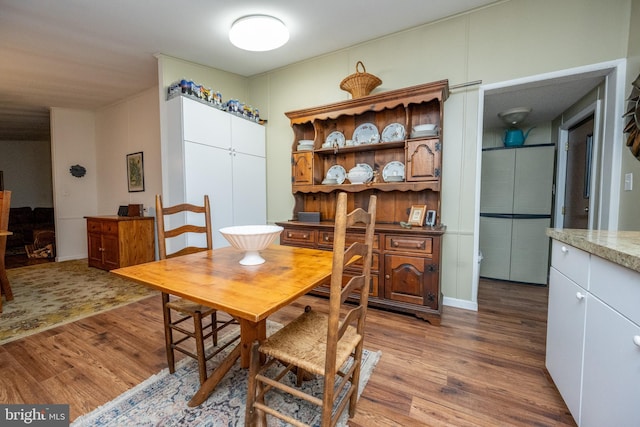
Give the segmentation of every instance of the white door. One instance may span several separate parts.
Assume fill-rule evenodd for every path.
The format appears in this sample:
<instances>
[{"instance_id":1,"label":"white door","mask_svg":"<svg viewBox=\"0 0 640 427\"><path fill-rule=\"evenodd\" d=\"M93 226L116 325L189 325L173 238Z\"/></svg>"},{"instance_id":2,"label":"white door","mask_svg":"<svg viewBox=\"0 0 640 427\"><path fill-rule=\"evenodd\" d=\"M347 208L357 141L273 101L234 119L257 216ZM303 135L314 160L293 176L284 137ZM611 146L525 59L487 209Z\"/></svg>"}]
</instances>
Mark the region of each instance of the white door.
<instances>
[{"instance_id":1,"label":"white door","mask_svg":"<svg viewBox=\"0 0 640 427\"><path fill-rule=\"evenodd\" d=\"M480 265L480 275L483 277L505 280L509 280L510 274L512 231L513 220L509 218L480 217L480 229L479 248L483 255L483 259Z\"/></svg>"},{"instance_id":2,"label":"white door","mask_svg":"<svg viewBox=\"0 0 640 427\"><path fill-rule=\"evenodd\" d=\"M554 178L554 169L555 147L551 146L541 146L516 149L514 185L513 208L513 213L520 214L539 214L550 215L553 197L552 191Z\"/></svg>"},{"instance_id":3,"label":"white door","mask_svg":"<svg viewBox=\"0 0 640 427\"><path fill-rule=\"evenodd\" d=\"M553 378L554 382L575 420L580 420L580 413L582 378L582 356L585 337L584 332L584 327L586 312L586 291L554 268L550 269L546 350L546 367ZM604 423L603 425L616 425Z\"/></svg>"},{"instance_id":4,"label":"white door","mask_svg":"<svg viewBox=\"0 0 640 427\"><path fill-rule=\"evenodd\" d=\"M513 213L514 176L515 158L516 149L498 149L483 151L482 157L480 213Z\"/></svg>"},{"instance_id":5,"label":"white door","mask_svg":"<svg viewBox=\"0 0 640 427\"><path fill-rule=\"evenodd\" d=\"M547 278L550 240L546 234L546 230L550 225L550 218L530 219L517 219L516 217L513 221L509 280L513 281L540 284L547 284Z\"/></svg>"},{"instance_id":6,"label":"white door","mask_svg":"<svg viewBox=\"0 0 640 427\"><path fill-rule=\"evenodd\" d=\"M264 157L259 157L236 152L232 155L233 161L233 198L234 212L233 225L259 225L266 224L266 162Z\"/></svg>"},{"instance_id":7,"label":"white door","mask_svg":"<svg viewBox=\"0 0 640 427\"><path fill-rule=\"evenodd\" d=\"M230 245L218 231L220 228L233 225L233 198L231 181L232 171L230 150L217 148L201 144L192 143L187 141L185 145L185 168L186 202L195 204L202 205L206 193L209 197L211 207L214 247L222 247Z\"/></svg>"}]
</instances>

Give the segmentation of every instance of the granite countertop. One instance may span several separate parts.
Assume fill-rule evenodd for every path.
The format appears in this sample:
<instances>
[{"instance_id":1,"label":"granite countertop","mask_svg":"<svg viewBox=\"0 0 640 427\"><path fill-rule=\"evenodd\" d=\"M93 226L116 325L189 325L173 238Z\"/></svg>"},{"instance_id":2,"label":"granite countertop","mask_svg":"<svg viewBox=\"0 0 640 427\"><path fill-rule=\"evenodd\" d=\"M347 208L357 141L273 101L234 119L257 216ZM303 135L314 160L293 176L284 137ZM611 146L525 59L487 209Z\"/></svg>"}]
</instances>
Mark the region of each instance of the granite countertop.
<instances>
[{"instance_id":1,"label":"granite countertop","mask_svg":"<svg viewBox=\"0 0 640 427\"><path fill-rule=\"evenodd\" d=\"M558 229L548 228L546 234L551 238L568 244L575 247L633 270L640 272L640 231L617 231L595 230L571 229Z\"/></svg>"}]
</instances>

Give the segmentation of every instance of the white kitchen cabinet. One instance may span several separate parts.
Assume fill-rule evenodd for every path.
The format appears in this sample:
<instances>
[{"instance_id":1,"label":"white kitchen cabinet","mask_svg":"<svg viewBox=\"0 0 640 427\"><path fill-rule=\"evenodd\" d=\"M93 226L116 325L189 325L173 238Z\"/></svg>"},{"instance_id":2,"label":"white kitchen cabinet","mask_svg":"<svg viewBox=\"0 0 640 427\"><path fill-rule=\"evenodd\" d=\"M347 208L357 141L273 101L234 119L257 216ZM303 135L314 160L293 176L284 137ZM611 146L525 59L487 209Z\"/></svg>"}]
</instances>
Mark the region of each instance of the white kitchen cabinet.
<instances>
[{"instance_id":1,"label":"white kitchen cabinet","mask_svg":"<svg viewBox=\"0 0 640 427\"><path fill-rule=\"evenodd\" d=\"M590 262L590 281L585 332L581 426L592 427L607 425L621 427L640 426L640 413L637 408L640 398L640 273L623 267L593 255Z\"/></svg>"},{"instance_id":2,"label":"white kitchen cabinet","mask_svg":"<svg viewBox=\"0 0 640 427\"><path fill-rule=\"evenodd\" d=\"M640 399L640 306L640 273L558 241L554 240L552 244L552 265L550 270L549 299L547 334L546 366L559 391L577 423L580 427L603 426L640 426L640 414L636 407Z\"/></svg>"},{"instance_id":3,"label":"white kitchen cabinet","mask_svg":"<svg viewBox=\"0 0 640 427\"><path fill-rule=\"evenodd\" d=\"M548 325L554 325L547 330L546 366L574 419L579 420L580 413L582 370L582 358L584 343L584 327L586 311L586 290L576 284L553 267L550 268L549 284Z\"/></svg>"},{"instance_id":4,"label":"white kitchen cabinet","mask_svg":"<svg viewBox=\"0 0 640 427\"><path fill-rule=\"evenodd\" d=\"M184 203L202 204L205 193L210 197L214 235L214 247L229 246L225 238L218 232L220 228L233 225L266 224L266 183L265 134L263 126L194 100L179 96L167 101L169 124L169 168L164 195L164 204L169 205ZM185 221L185 218L172 218L169 226L174 227ZM188 244L184 241L167 243L181 246ZM195 244L197 237L189 236L189 244Z\"/></svg>"}]
</instances>

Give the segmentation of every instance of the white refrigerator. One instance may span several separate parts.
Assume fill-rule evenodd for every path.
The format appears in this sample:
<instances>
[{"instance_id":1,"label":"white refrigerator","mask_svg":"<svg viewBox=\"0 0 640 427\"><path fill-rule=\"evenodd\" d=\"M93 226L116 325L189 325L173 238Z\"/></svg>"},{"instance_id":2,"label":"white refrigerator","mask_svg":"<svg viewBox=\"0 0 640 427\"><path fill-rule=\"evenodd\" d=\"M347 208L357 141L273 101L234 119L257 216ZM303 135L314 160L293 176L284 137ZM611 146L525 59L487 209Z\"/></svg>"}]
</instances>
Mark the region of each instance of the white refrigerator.
<instances>
[{"instance_id":1,"label":"white refrigerator","mask_svg":"<svg viewBox=\"0 0 640 427\"><path fill-rule=\"evenodd\" d=\"M555 148L553 144L484 149L482 159L479 244L483 257L480 269L480 277L517 282L539 284L547 284L550 239L546 236L546 228L550 227L553 194Z\"/></svg>"}]
</instances>

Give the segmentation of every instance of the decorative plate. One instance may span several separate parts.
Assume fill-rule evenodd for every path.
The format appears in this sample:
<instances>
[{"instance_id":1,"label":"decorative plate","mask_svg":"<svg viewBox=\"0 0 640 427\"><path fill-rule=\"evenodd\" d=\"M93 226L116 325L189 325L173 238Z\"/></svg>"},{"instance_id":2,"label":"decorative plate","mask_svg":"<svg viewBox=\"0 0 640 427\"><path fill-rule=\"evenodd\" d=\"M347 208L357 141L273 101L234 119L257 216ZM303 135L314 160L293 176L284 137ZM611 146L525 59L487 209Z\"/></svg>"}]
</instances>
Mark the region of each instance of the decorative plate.
<instances>
[{"instance_id":1,"label":"decorative plate","mask_svg":"<svg viewBox=\"0 0 640 427\"><path fill-rule=\"evenodd\" d=\"M383 169L382 174L383 180L386 182L394 182L403 181L405 176L405 168L403 163L398 161L392 161L387 163Z\"/></svg>"},{"instance_id":2,"label":"decorative plate","mask_svg":"<svg viewBox=\"0 0 640 427\"><path fill-rule=\"evenodd\" d=\"M343 147L345 144L345 137L343 133L339 131L332 131L327 137L325 141L326 146L331 147Z\"/></svg>"},{"instance_id":3,"label":"decorative plate","mask_svg":"<svg viewBox=\"0 0 640 427\"><path fill-rule=\"evenodd\" d=\"M380 136L379 132L377 128L374 124L370 123L364 123L356 128L353 135L354 145L373 144L380 142Z\"/></svg>"},{"instance_id":4,"label":"decorative plate","mask_svg":"<svg viewBox=\"0 0 640 427\"><path fill-rule=\"evenodd\" d=\"M346 171L342 166L338 165L333 165L335 166L330 167L328 171L327 172L326 179L334 179L336 180L338 184L341 184L345 181L346 177Z\"/></svg>"},{"instance_id":5,"label":"decorative plate","mask_svg":"<svg viewBox=\"0 0 640 427\"><path fill-rule=\"evenodd\" d=\"M405 129L403 125L399 123L394 123L387 125L384 129L382 133L382 142L390 142L403 141L405 138Z\"/></svg>"}]
</instances>

